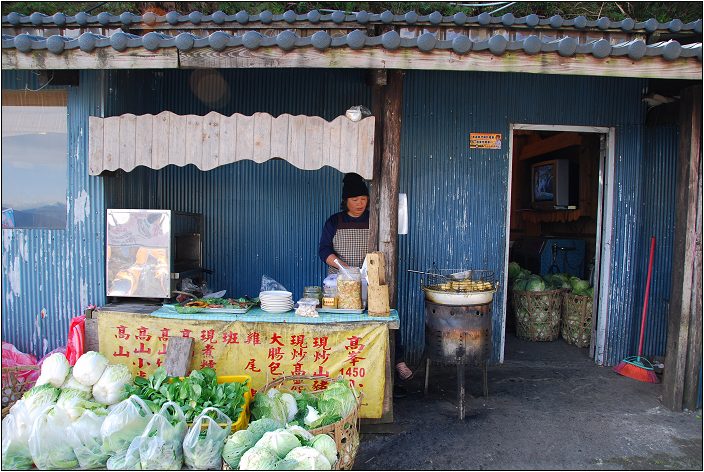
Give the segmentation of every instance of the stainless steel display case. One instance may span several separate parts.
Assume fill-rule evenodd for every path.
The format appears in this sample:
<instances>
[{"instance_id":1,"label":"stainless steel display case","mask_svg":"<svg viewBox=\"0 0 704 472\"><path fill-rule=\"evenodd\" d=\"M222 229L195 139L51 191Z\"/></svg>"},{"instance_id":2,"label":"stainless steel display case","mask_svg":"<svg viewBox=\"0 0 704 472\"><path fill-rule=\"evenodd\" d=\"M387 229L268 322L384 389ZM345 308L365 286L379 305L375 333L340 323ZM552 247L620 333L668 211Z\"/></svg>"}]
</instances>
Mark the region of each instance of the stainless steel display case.
<instances>
[{"instance_id":1,"label":"stainless steel display case","mask_svg":"<svg viewBox=\"0 0 704 472\"><path fill-rule=\"evenodd\" d=\"M200 282L204 270L202 266L202 214L177 212L169 210L118 209L108 209L106 219L106 296L113 297L172 298L174 290L180 289L180 285L184 278L190 278L196 283Z\"/></svg>"}]
</instances>

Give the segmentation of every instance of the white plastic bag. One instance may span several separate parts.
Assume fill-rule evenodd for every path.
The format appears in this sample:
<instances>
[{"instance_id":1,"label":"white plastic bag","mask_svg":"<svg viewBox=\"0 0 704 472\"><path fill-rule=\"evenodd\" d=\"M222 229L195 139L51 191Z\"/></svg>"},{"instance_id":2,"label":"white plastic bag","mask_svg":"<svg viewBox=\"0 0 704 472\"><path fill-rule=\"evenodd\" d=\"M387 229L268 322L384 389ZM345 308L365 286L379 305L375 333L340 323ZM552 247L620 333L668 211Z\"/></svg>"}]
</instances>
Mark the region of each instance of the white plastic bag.
<instances>
[{"instance_id":1,"label":"white plastic bag","mask_svg":"<svg viewBox=\"0 0 704 472\"><path fill-rule=\"evenodd\" d=\"M183 448L185 464L189 469L210 470L222 469L222 453L225 441L231 432L232 420L218 409L214 407L209 407L204 409L192 424L183 443ZM199 437L204 430L206 437Z\"/></svg>"},{"instance_id":2,"label":"white plastic bag","mask_svg":"<svg viewBox=\"0 0 704 472\"><path fill-rule=\"evenodd\" d=\"M110 455L104 450L102 438L100 434L100 428L106 417L97 415L87 409L68 429L66 434L68 442L73 449L79 463L81 469L104 468Z\"/></svg>"},{"instance_id":3,"label":"white plastic bag","mask_svg":"<svg viewBox=\"0 0 704 472\"><path fill-rule=\"evenodd\" d=\"M129 447L135 437L140 437L154 414L142 399L135 395L132 396L111 408L101 427L100 433L102 438L105 450L108 454L113 455L125 452Z\"/></svg>"},{"instance_id":4,"label":"white plastic bag","mask_svg":"<svg viewBox=\"0 0 704 472\"><path fill-rule=\"evenodd\" d=\"M108 470L141 470L141 466L139 452L139 448L141 436L137 436L132 441L126 450L110 457L107 461L106 465Z\"/></svg>"},{"instance_id":5,"label":"white plastic bag","mask_svg":"<svg viewBox=\"0 0 704 472\"><path fill-rule=\"evenodd\" d=\"M183 442L188 430L188 426L182 410L179 405L173 402L165 402L158 414L152 417L141 436L139 448L140 461L142 470L180 470L183 465Z\"/></svg>"},{"instance_id":6,"label":"white plastic bag","mask_svg":"<svg viewBox=\"0 0 704 472\"><path fill-rule=\"evenodd\" d=\"M32 468L33 462L29 448L28 442L31 431L31 423L28 409L20 399L10 409L9 413L2 421L2 464L3 468L14 469L27 469Z\"/></svg>"},{"instance_id":7,"label":"white plastic bag","mask_svg":"<svg viewBox=\"0 0 704 472\"><path fill-rule=\"evenodd\" d=\"M37 468L41 470L56 469L71 469L78 467L78 461L72 447L66 440L66 431L70 426L70 422L64 410L57 406L46 406L34 421L28 442L30 453Z\"/></svg>"}]
</instances>

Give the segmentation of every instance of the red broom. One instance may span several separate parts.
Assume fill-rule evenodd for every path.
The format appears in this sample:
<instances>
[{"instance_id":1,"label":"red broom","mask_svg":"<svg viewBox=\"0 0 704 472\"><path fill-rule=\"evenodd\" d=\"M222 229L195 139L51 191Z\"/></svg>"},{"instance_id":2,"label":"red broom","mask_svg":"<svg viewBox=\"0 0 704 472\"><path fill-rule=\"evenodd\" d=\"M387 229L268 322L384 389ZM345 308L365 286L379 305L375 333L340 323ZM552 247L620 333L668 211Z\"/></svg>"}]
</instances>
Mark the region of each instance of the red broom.
<instances>
[{"instance_id":1,"label":"red broom","mask_svg":"<svg viewBox=\"0 0 704 472\"><path fill-rule=\"evenodd\" d=\"M622 375L638 380L651 383L660 383L654 371L652 364L646 359L642 357L643 341L646 316L648 298L651 278L654 248L656 239L652 236L651 243L650 256L648 274L642 317L638 355L626 358L618 365L614 367L614 371Z\"/></svg>"}]
</instances>

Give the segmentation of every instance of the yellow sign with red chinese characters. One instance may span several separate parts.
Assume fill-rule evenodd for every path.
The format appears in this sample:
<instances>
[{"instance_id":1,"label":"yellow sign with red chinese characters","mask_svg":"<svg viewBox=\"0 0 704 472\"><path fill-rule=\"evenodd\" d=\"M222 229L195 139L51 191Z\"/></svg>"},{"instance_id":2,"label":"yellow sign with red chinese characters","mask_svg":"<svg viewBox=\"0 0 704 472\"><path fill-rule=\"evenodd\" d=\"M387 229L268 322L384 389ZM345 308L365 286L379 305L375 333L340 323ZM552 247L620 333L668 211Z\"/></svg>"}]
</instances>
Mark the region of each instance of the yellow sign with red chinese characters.
<instances>
[{"instance_id":1,"label":"yellow sign with red chinese characters","mask_svg":"<svg viewBox=\"0 0 704 472\"><path fill-rule=\"evenodd\" d=\"M261 389L268 381L283 375L320 375L336 378L340 375L350 380L356 388L364 393L360 416L367 418L380 418L382 414L385 383L385 366L389 327L383 322L300 323L191 320L158 318L142 314L100 311L98 315L99 344L101 353L107 356L111 364L125 364L135 376L147 376L163 365L168 339L171 335L194 338L194 350L190 369L200 369L206 366L211 367L220 375L251 375L253 390Z\"/></svg>"}]
</instances>

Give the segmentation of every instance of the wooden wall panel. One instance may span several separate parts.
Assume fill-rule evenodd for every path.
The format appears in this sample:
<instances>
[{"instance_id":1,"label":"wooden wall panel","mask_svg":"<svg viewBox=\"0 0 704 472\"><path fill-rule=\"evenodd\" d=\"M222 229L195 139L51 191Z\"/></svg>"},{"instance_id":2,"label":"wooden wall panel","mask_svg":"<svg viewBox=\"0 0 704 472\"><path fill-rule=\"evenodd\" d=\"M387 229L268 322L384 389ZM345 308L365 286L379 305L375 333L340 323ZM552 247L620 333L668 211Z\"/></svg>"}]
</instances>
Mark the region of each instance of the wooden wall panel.
<instances>
[{"instance_id":1,"label":"wooden wall panel","mask_svg":"<svg viewBox=\"0 0 704 472\"><path fill-rule=\"evenodd\" d=\"M166 111L155 115L136 116L131 114L106 118L91 117L89 123L89 166L91 175L98 175L103 171L121 169L128 171L140 165L158 169L170 164L180 166L192 164L204 171L226 164L245 159L260 163L273 158L282 158L300 169L315 170L327 165L343 172L357 172L368 180L372 179L375 117L368 117L355 123L341 115L330 123L317 116L283 115L275 118L265 113L256 113L252 116L237 114L227 117L212 111L204 117L195 115L177 115Z\"/></svg>"}]
</instances>

